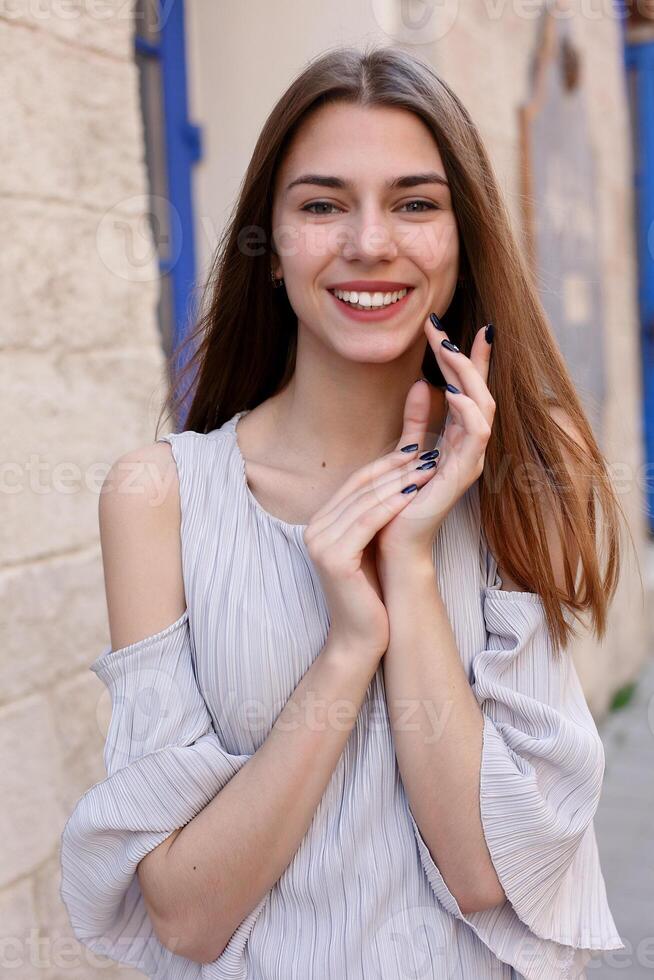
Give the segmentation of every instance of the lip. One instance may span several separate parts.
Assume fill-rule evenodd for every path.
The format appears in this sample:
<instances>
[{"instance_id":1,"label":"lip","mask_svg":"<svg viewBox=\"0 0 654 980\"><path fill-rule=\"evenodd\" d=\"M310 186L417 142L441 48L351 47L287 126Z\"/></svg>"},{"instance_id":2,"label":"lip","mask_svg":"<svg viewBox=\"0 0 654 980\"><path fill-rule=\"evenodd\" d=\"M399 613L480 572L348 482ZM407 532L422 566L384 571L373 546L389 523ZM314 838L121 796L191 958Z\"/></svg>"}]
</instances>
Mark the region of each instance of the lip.
<instances>
[{"instance_id":1,"label":"lip","mask_svg":"<svg viewBox=\"0 0 654 980\"><path fill-rule=\"evenodd\" d=\"M340 300L328 289L328 293L341 312L350 319L363 323L375 323L391 319L403 310L412 295L414 290L411 286L406 295L400 300L374 311L357 310L351 307L346 303Z\"/></svg>"},{"instance_id":2,"label":"lip","mask_svg":"<svg viewBox=\"0 0 654 980\"><path fill-rule=\"evenodd\" d=\"M414 288L411 284L400 282L376 280L352 280L340 283L332 284L325 287L329 290L337 289L350 291L383 292L383 293L397 291L406 288L410 289Z\"/></svg>"}]
</instances>

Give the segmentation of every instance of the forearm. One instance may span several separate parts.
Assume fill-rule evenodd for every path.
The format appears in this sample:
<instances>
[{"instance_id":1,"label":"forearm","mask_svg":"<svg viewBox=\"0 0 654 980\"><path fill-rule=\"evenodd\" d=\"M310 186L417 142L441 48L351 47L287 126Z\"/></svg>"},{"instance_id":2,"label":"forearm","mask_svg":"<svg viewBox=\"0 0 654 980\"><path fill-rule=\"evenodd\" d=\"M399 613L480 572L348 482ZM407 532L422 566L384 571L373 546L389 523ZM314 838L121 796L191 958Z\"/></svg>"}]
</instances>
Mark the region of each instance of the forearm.
<instances>
[{"instance_id":1,"label":"forearm","mask_svg":"<svg viewBox=\"0 0 654 980\"><path fill-rule=\"evenodd\" d=\"M481 821L479 795L483 717L463 667L447 612L438 588L432 557L408 567L395 568L384 576L383 591L390 622L390 644L383 661L386 696L399 768L413 815L450 891L456 896L463 911L473 911L482 896L482 905L500 903L504 896L486 845Z\"/></svg>"},{"instance_id":2,"label":"forearm","mask_svg":"<svg viewBox=\"0 0 654 980\"><path fill-rule=\"evenodd\" d=\"M217 958L239 924L276 882L299 848L345 745L378 662L332 647L328 641L285 705L264 743L214 799L175 836L162 867L171 921L184 936L183 944L189 957L207 963Z\"/></svg>"}]
</instances>

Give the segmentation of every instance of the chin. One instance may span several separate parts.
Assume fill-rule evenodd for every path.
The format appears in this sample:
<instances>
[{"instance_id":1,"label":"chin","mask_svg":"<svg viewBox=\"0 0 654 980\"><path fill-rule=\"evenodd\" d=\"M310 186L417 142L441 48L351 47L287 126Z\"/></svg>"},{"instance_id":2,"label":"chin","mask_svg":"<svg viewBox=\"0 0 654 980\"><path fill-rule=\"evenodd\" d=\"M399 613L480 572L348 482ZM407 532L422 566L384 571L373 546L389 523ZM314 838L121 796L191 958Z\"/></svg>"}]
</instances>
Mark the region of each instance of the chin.
<instances>
[{"instance_id":1,"label":"chin","mask_svg":"<svg viewBox=\"0 0 654 980\"><path fill-rule=\"evenodd\" d=\"M410 344L401 342L397 335L379 334L372 336L343 337L341 333L336 351L345 359L359 363L380 364L391 363L404 355L408 349Z\"/></svg>"}]
</instances>

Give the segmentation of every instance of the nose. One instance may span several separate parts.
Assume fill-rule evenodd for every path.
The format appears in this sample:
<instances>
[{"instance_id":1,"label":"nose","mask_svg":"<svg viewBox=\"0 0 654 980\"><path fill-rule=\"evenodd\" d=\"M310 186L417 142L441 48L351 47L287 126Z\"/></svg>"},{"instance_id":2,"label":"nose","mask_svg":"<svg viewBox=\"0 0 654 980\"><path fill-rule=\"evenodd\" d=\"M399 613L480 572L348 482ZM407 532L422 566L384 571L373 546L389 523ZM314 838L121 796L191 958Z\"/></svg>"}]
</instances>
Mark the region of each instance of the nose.
<instances>
[{"instance_id":1,"label":"nose","mask_svg":"<svg viewBox=\"0 0 654 980\"><path fill-rule=\"evenodd\" d=\"M347 221L345 240L343 247L343 257L349 260L356 260L369 263L374 263L383 260L392 260L397 256L398 250L397 243L394 236L391 217L382 210L374 205L369 205Z\"/></svg>"}]
</instances>

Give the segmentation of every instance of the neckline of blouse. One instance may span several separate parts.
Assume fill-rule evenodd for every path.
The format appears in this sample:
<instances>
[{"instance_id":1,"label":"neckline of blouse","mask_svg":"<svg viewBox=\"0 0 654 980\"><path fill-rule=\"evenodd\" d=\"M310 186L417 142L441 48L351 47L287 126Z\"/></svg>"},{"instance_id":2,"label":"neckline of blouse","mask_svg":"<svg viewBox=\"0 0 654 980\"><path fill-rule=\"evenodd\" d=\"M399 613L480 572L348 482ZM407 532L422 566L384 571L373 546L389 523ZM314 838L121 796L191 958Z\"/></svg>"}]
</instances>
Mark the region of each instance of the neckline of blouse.
<instances>
[{"instance_id":1,"label":"neckline of blouse","mask_svg":"<svg viewBox=\"0 0 654 980\"><path fill-rule=\"evenodd\" d=\"M267 521L278 526L287 533L304 543L303 533L309 524L296 524L285 521L266 510L254 495L248 483L245 459L241 451L238 440L237 429L238 422L242 416L247 415L250 409L245 409L235 413L226 425L232 437L232 443L238 462L242 488L253 509Z\"/></svg>"}]
</instances>

